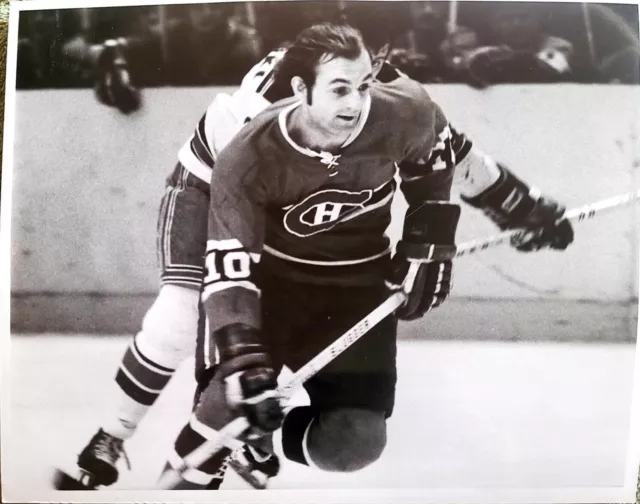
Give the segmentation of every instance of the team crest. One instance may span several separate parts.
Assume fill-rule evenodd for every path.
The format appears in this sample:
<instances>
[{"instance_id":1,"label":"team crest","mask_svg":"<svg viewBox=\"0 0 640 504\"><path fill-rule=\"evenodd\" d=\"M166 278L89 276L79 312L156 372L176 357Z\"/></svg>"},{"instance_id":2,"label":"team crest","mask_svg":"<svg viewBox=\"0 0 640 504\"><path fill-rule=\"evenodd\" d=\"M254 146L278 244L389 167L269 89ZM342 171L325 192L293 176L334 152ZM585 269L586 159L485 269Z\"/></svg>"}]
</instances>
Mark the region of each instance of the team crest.
<instances>
[{"instance_id":1,"label":"team crest","mask_svg":"<svg viewBox=\"0 0 640 504\"><path fill-rule=\"evenodd\" d=\"M323 190L313 194L287 210L283 219L285 228L289 232L300 237L308 237L328 230L340 223L355 217L361 214L379 207L381 202L374 198L374 191L369 189L356 192L341 190Z\"/></svg>"}]
</instances>

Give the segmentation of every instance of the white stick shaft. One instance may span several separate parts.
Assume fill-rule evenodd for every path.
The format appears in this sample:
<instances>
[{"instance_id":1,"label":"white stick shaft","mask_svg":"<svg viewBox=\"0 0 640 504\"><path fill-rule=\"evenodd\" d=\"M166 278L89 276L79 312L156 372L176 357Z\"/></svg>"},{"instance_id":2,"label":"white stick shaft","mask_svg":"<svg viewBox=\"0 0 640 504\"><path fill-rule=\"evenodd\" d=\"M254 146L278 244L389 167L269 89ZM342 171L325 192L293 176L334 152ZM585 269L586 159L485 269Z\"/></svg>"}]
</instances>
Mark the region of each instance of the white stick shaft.
<instances>
[{"instance_id":1,"label":"white stick shaft","mask_svg":"<svg viewBox=\"0 0 640 504\"><path fill-rule=\"evenodd\" d=\"M640 191L636 191L625 194L605 199L595 203L575 208L565 212L564 217L570 220L581 222L588 220L607 211L613 210L623 206L637 201L640 197ZM469 241L458 246L455 257L461 257L501 245L508 243L513 237L523 232L520 230L512 230L500 233L486 239Z\"/></svg>"},{"instance_id":2,"label":"white stick shaft","mask_svg":"<svg viewBox=\"0 0 640 504\"><path fill-rule=\"evenodd\" d=\"M404 292L396 292L388 298L379 306L331 344L295 373L280 390L284 398L289 398L292 392L313 376L348 348L382 320L391 314L404 302L405 296Z\"/></svg>"}]
</instances>

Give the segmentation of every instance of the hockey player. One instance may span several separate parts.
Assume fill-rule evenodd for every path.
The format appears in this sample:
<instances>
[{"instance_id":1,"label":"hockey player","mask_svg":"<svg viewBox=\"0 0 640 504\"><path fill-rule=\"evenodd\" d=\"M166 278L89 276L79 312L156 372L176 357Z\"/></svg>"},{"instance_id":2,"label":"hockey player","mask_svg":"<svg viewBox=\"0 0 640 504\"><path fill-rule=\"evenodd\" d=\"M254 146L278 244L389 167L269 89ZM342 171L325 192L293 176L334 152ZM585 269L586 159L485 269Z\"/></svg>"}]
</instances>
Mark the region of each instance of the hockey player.
<instances>
[{"instance_id":1,"label":"hockey player","mask_svg":"<svg viewBox=\"0 0 640 504\"><path fill-rule=\"evenodd\" d=\"M206 239L211 170L220 151L246 122L274 101L292 95L291 84L274 78L274 69L285 53L284 49L271 53L246 75L239 90L231 96L219 94L198 124L193 135L180 151L178 165L167 181L167 190L162 201L158 222L158 253L162 270L162 286L156 300L144 318L141 331L135 336L123 358L115 379L119 398L114 412L106 418L101 427L79 455L78 464L87 474L91 486L110 485L118 479L116 464L123 454L123 441L133 435L139 423L165 387L178 365L194 352L198 315L198 292L201 287ZM572 230L568 221L555 222L564 209L551 200L539 197L505 168L498 165L480 152L462 135L450 128L451 137L440 143L455 154L454 186L470 204L487 212L501 228L523 228L532 230L531 238L515 245L519 250L530 250L545 247L563 249L572 241ZM400 77L393 68L385 64L377 75L378 80L389 81ZM272 457L262 464L256 464L269 475L277 473L277 461ZM254 464L260 455L256 449L238 455Z\"/></svg>"},{"instance_id":2,"label":"hockey player","mask_svg":"<svg viewBox=\"0 0 640 504\"><path fill-rule=\"evenodd\" d=\"M445 116L420 85L402 76L388 83L376 82L371 58L358 31L346 25L321 24L305 29L285 54L277 69L277 79L290 83L294 97L277 102L252 120L221 152L211 173L210 205L202 300L207 321L199 326L196 360L198 389L191 419L178 436L175 455L165 469L179 468L184 457L236 417L244 416L251 426L242 439L255 444L282 427L282 451L289 460L327 471L348 472L364 468L382 455L386 442L386 422L393 412L396 376L396 321L416 319L440 305L449 296L456 229L461 208L450 201L456 162L470 178L475 171L491 179L482 192L467 197L469 203L489 210L501 227L531 223L544 230L520 245L529 250L544 244L563 249L572 240L572 231L557 205L540 198L510 173L476 152L462 137L455 136ZM393 288L402 285L411 263L419 269L406 303L304 384L311 405L291 409L286 415L276 393L278 374L284 365L295 371L382 302ZM218 488L230 450L225 448L200 467L187 470L176 489ZM402 237L392 258L386 233L395 186L395 162L401 177L400 187L408 203Z\"/></svg>"}]
</instances>

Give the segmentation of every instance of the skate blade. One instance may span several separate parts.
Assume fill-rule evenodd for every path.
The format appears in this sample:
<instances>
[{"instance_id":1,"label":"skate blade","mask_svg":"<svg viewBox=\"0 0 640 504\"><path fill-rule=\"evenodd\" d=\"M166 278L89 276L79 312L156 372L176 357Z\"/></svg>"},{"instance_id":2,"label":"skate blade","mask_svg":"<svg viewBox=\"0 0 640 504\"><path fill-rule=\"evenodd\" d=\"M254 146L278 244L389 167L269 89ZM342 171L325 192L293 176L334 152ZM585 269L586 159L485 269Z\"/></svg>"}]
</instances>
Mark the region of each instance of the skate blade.
<instances>
[{"instance_id":1,"label":"skate blade","mask_svg":"<svg viewBox=\"0 0 640 504\"><path fill-rule=\"evenodd\" d=\"M66 472L55 468L53 478L53 484L55 489L63 491L87 491L96 490L96 486L90 483L90 475L83 471L79 470L77 475L73 476Z\"/></svg>"},{"instance_id":2,"label":"skate blade","mask_svg":"<svg viewBox=\"0 0 640 504\"><path fill-rule=\"evenodd\" d=\"M268 484L268 477L264 476L262 479L258 477L244 465L234 460L229 461L229 466L243 479L248 483L255 489L263 490L267 488Z\"/></svg>"}]
</instances>

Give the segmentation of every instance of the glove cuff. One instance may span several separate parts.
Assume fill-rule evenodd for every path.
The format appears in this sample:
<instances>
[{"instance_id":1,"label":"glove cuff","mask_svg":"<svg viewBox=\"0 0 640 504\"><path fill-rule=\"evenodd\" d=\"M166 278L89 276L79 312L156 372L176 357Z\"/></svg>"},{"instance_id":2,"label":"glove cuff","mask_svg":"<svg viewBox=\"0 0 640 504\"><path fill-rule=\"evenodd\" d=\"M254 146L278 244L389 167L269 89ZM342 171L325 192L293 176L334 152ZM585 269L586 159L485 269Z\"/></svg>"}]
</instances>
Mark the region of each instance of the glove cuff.
<instances>
[{"instance_id":1,"label":"glove cuff","mask_svg":"<svg viewBox=\"0 0 640 504\"><path fill-rule=\"evenodd\" d=\"M531 187L519 179L503 165L497 163L500 175L497 181L490 187L481 193L473 197L466 197L461 195L461 199L470 205L481 210L486 214L502 229L520 227L528 220L530 215L534 210L540 197L540 193L537 188Z\"/></svg>"},{"instance_id":2,"label":"glove cuff","mask_svg":"<svg viewBox=\"0 0 640 504\"><path fill-rule=\"evenodd\" d=\"M218 349L220 358L220 372L223 377L228 376L236 372L251 368L260 367L272 367L271 360L266 348L260 338L260 331L244 324L233 324L224 327L213 333L213 338Z\"/></svg>"},{"instance_id":3,"label":"glove cuff","mask_svg":"<svg viewBox=\"0 0 640 504\"><path fill-rule=\"evenodd\" d=\"M397 253L405 257L412 262L427 262L448 261L452 260L455 256L457 249L455 245L439 245L428 243L408 243L401 240L396 247Z\"/></svg>"},{"instance_id":4,"label":"glove cuff","mask_svg":"<svg viewBox=\"0 0 640 504\"><path fill-rule=\"evenodd\" d=\"M403 231L402 242L406 245L412 244L421 245L454 245L456 232L461 210L459 205L448 202L429 202L417 207L409 207L406 213Z\"/></svg>"}]
</instances>

